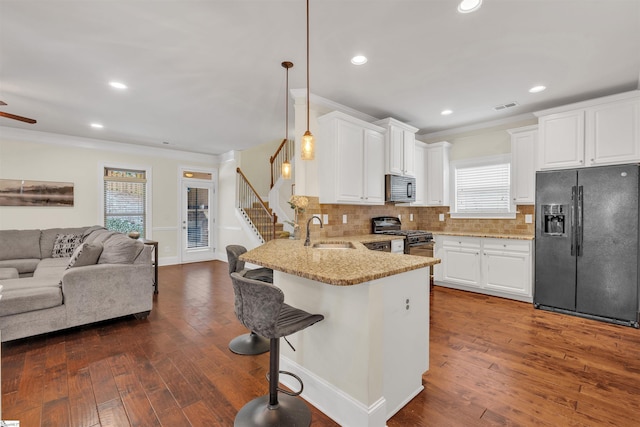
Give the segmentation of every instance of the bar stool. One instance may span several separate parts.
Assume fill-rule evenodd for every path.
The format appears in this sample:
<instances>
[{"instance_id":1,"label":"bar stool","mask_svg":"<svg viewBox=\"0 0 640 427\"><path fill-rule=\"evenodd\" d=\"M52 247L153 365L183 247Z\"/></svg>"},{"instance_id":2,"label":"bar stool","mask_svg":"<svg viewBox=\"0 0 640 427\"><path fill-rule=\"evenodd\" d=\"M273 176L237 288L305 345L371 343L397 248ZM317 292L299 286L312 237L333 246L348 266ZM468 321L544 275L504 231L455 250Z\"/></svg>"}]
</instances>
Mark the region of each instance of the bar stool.
<instances>
[{"instance_id":1,"label":"bar stool","mask_svg":"<svg viewBox=\"0 0 640 427\"><path fill-rule=\"evenodd\" d=\"M273 283L273 270L267 268L249 269L245 269L245 263L238 258L248 250L240 245L228 245L226 248L228 260L229 275L235 272L249 278L266 282ZM241 335L231 340L228 346L233 353L243 355L257 355L269 351L270 344L268 340L258 335L251 331L250 333Z\"/></svg>"},{"instance_id":2,"label":"bar stool","mask_svg":"<svg viewBox=\"0 0 640 427\"><path fill-rule=\"evenodd\" d=\"M296 374L279 370L279 338L287 336L304 329L324 319L323 315L309 313L285 304L283 291L274 285L244 277L238 273L231 273L235 297L235 313L241 323L251 330L270 340L269 394L252 400L243 406L236 416L234 426L241 427L266 426L309 426L311 422L311 411L301 399L294 398L302 392L303 386L302 381ZM280 373L292 376L300 383L300 391L294 392L278 388Z\"/></svg>"}]
</instances>

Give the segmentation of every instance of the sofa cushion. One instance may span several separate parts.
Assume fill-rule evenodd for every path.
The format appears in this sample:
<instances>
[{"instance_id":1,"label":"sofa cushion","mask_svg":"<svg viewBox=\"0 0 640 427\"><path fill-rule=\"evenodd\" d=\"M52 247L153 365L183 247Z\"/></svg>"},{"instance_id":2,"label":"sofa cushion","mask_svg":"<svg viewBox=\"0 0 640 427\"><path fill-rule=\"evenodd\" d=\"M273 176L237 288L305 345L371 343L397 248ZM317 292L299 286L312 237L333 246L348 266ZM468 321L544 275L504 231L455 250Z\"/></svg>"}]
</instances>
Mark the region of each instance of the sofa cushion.
<instances>
[{"instance_id":1,"label":"sofa cushion","mask_svg":"<svg viewBox=\"0 0 640 427\"><path fill-rule=\"evenodd\" d=\"M40 230L0 230L0 260L27 259L41 258L40 253Z\"/></svg>"},{"instance_id":2,"label":"sofa cushion","mask_svg":"<svg viewBox=\"0 0 640 427\"><path fill-rule=\"evenodd\" d=\"M21 277L24 276L32 275L41 260L38 258L31 259L18 259L4 260L0 260L0 268L16 268L18 271Z\"/></svg>"},{"instance_id":3,"label":"sofa cushion","mask_svg":"<svg viewBox=\"0 0 640 427\"><path fill-rule=\"evenodd\" d=\"M62 292L60 287L28 287L20 289L16 289L8 290L4 288L4 280L3 287L2 298L0 301L0 316L7 316L32 311L44 309L61 305L63 301ZM12 279L15 280L29 280L27 279Z\"/></svg>"},{"instance_id":4,"label":"sofa cushion","mask_svg":"<svg viewBox=\"0 0 640 427\"><path fill-rule=\"evenodd\" d=\"M118 232L105 229L106 228L101 228L91 232L84 237L83 242L92 243L103 243L111 237L115 235L120 234Z\"/></svg>"},{"instance_id":5,"label":"sofa cushion","mask_svg":"<svg viewBox=\"0 0 640 427\"><path fill-rule=\"evenodd\" d=\"M51 258L53 249L54 243L58 234L74 234L82 236L84 232L88 227L78 227L76 228L57 228L45 229L41 230L40 243L40 254L39 258ZM70 252L67 256L71 256Z\"/></svg>"},{"instance_id":6,"label":"sofa cushion","mask_svg":"<svg viewBox=\"0 0 640 427\"><path fill-rule=\"evenodd\" d=\"M75 249L80 243L82 236L78 234L58 234L55 240L51 256L53 258L63 258L70 257L73 253Z\"/></svg>"},{"instance_id":7,"label":"sofa cushion","mask_svg":"<svg viewBox=\"0 0 640 427\"><path fill-rule=\"evenodd\" d=\"M103 250L98 262L100 264L132 264L145 245L141 242L133 239L121 233L113 235L103 243Z\"/></svg>"},{"instance_id":8,"label":"sofa cushion","mask_svg":"<svg viewBox=\"0 0 640 427\"><path fill-rule=\"evenodd\" d=\"M103 250L103 245L100 243L86 243L86 242L79 245L76 249L72 255L67 267L68 268L84 266L97 264L99 258Z\"/></svg>"},{"instance_id":9,"label":"sofa cushion","mask_svg":"<svg viewBox=\"0 0 640 427\"><path fill-rule=\"evenodd\" d=\"M2 280L0 283L3 287L3 296L5 291L11 291L30 288L52 287L56 288L60 288L60 280L61 274L59 274L57 278L53 278L46 275L42 277L32 277L13 279ZM0 305L5 305L4 296L0 301ZM62 271L64 272L64 267Z\"/></svg>"},{"instance_id":10,"label":"sofa cushion","mask_svg":"<svg viewBox=\"0 0 640 427\"><path fill-rule=\"evenodd\" d=\"M34 278L42 279L47 278L59 282L69 262L69 258L44 258L38 265L33 275Z\"/></svg>"}]
</instances>

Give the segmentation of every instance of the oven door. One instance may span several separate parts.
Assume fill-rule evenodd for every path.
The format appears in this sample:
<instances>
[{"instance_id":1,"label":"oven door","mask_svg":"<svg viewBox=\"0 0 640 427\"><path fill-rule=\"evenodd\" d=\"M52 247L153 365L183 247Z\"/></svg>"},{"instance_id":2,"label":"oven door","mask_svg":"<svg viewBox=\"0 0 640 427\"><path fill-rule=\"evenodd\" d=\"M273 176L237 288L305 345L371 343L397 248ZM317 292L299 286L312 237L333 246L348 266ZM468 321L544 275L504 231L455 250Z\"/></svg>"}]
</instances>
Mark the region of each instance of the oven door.
<instances>
[{"instance_id":1,"label":"oven door","mask_svg":"<svg viewBox=\"0 0 640 427\"><path fill-rule=\"evenodd\" d=\"M427 243L422 243L411 245L409 245L408 250L408 254L418 256L433 257L434 242L429 242Z\"/></svg>"}]
</instances>

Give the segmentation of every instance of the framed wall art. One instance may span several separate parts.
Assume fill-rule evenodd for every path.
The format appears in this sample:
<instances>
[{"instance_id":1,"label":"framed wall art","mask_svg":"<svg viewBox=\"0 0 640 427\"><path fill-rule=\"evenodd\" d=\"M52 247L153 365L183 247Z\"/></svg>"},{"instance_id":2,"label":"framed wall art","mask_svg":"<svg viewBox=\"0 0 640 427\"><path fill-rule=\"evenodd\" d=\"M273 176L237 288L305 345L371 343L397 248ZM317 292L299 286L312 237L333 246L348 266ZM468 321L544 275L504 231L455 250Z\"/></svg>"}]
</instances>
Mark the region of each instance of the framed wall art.
<instances>
[{"instance_id":1,"label":"framed wall art","mask_svg":"<svg viewBox=\"0 0 640 427\"><path fill-rule=\"evenodd\" d=\"M65 182L37 181L27 180L0 179L0 206L55 206L72 207L74 204L74 183Z\"/></svg>"}]
</instances>

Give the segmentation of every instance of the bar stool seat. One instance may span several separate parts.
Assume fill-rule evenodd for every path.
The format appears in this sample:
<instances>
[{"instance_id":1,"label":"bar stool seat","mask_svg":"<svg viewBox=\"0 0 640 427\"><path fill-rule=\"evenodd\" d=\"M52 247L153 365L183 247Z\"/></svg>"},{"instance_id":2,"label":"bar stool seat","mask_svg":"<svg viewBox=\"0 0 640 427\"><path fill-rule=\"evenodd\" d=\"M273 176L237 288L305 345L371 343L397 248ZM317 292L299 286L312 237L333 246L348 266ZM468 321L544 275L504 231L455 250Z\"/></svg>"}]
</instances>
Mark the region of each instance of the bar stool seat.
<instances>
[{"instance_id":1,"label":"bar stool seat","mask_svg":"<svg viewBox=\"0 0 640 427\"><path fill-rule=\"evenodd\" d=\"M243 406L236 416L234 425L238 427L269 426L309 426L311 422L311 412L307 405L300 399L295 398L302 392L303 386L302 381L297 375L284 371L279 371L279 338L298 332L324 319L323 315L310 313L285 304L282 290L271 284L248 278L236 272L231 274L235 297L235 313L242 324L259 335L270 340L269 394L252 400ZM293 376L300 384L300 391L290 392L278 387L280 373Z\"/></svg>"},{"instance_id":2,"label":"bar stool seat","mask_svg":"<svg viewBox=\"0 0 640 427\"><path fill-rule=\"evenodd\" d=\"M247 251L246 247L239 245L228 245L226 249L228 261L229 274L237 272L249 278L266 282L273 283L273 270L267 268L245 269L245 263L238 258ZM240 335L231 340L228 346L233 353L243 355L255 355L262 354L268 351L270 344L268 339L263 338L251 331L250 333Z\"/></svg>"}]
</instances>

